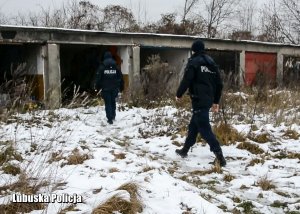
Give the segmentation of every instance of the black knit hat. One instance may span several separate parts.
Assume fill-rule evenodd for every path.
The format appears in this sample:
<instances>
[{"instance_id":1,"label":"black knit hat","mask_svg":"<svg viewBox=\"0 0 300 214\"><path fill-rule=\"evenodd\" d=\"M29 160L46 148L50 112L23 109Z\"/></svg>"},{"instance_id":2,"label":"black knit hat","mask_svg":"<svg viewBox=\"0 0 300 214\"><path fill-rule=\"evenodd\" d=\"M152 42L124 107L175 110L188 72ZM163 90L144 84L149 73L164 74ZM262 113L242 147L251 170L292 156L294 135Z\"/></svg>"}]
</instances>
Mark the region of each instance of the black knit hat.
<instances>
[{"instance_id":1,"label":"black knit hat","mask_svg":"<svg viewBox=\"0 0 300 214\"><path fill-rule=\"evenodd\" d=\"M193 52L197 53L205 51L204 50L205 46L202 40L199 39L194 42L193 43L191 48Z\"/></svg>"},{"instance_id":2,"label":"black knit hat","mask_svg":"<svg viewBox=\"0 0 300 214\"><path fill-rule=\"evenodd\" d=\"M105 59L112 58L112 56L111 52L107 51L104 53L103 59L104 58Z\"/></svg>"}]
</instances>

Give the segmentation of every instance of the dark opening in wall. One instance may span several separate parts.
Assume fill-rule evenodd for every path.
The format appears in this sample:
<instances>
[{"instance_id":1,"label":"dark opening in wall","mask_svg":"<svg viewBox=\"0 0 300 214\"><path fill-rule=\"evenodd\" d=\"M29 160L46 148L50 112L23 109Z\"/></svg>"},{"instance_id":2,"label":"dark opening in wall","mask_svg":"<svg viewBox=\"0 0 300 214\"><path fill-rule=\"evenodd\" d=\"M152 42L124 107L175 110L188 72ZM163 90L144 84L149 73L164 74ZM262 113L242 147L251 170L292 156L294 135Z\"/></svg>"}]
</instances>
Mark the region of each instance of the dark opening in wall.
<instances>
[{"instance_id":1,"label":"dark opening in wall","mask_svg":"<svg viewBox=\"0 0 300 214\"><path fill-rule=\"evenodd\" d=\"M14 39L17 33L16 31L1 31L1 35L3 39Z\"/></svg>"},{"instance_id":2,"label":"dark opening in wall","mask_svg":"<svg viewBox=\"0 0 300 214\"><path fill-rule=\"evenodd\" d=\"M15 71L20 64L25 63L26 63L26 46L22 45L0 45L0 83L2 83L7 80L11 80L13 72Z\"/></svg>"},{"instance_id":3,"label":"dark opening in wall","mask_svg":"<svg viewBox=\"0 0 300 214\"><path fill-rule=\"evenodd\" d=\"M240 59L240 52L236 51L230 51L210 50L206 50L207 54L211 56L219 67L220 70L223 75L223 77L225 84L229 87L236 87L239 85Z\"/></svg>"},{"instance_id":4,"label":"dark opening in wall","mask_svg":"<svg viewBox=\"0 0 300 214\"><path fill-rule=\"evenodd\" d=\"M296 87L299 83L300 79L300 56L284 56L283 63L283 82L286 86L291 85L295 85Z\"/></svg>"},{"instance_id":5,"label":"dark opening in wall","mask_svg":"<svg viewBox=\"0 0 300 214\"><path fill-rule=\"evenodd\" d=\"M115 46L107 46L101 45L97 46L93 45L77 45L69 44L67 45L60 45L60 61L61 71L62 91L62 95L63 101L65 101L72 98L74 90L74 88L79 89L79 92L87 92L93 95L94 91L94 84L95 73L98 67L103 60L103 56L105 51L116 52L112 54L118 64L122 63L119 55Z\"/></svg>"},{"instance_id":6,"label":"dark opening in wall","mask_svg":"<svg viewBox=\"0 0 300 214\"><path fill-rule=\"evenodd\" d=\"M38 100L43 99L43 75L38 75L37 68L37 57L38 45L27 44L0 44L0 95L8 100L14 100L20 98L33 99Z\"/></svg>"}]
</instances>

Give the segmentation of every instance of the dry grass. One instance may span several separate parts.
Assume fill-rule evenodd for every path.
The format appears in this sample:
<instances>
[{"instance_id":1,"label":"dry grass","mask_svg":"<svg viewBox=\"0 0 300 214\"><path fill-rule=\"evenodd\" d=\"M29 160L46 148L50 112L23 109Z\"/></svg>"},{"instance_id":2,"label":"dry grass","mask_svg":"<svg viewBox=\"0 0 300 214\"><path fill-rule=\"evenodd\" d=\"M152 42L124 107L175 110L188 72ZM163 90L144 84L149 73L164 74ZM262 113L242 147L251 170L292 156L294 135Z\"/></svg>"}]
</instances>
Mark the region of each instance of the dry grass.
<instances>
[{"instance_id":1,"label":"dry grass","mask_svg":"<svg viewBox=\"0 0 300 214\"><path fill-rule=\"evenodd\" d=\"M244 143L240 143L237 147L239 149L247 150L248 151L253 154L260 154L264 153L264 149L263 151L258 145L247 142L242 142Z\"/></svg>"},{"instance_id":2,"label":"dry grass","mask_svg":"<svg viewBox=\"0 0 300 214\"><path fill-rule=\"evenodd\" d=\"M284 151L283 151L278 154L274 156L273 157L273 158L282 159L299 159L300 161L300 153L295 153Z\"/></svg>"},{"instance_id":3,"label":"dry grass","mask_svg":"<svg viewBox=\"0 0 300 214\"><path fill-rule=\"evenodd\" d=\"M126 154L121 152L122 153L115 153L115 151L113 150L109 152L115 157L115 160L121 160L126 159Z\"/></svg>"},{"instance_id":4,"label":"dry grass","mask_svg":"<svg viewBox=\"0 0 300 214\"><path fill-rule=\"evenodd\" d=\"M261 189L265 191L267 190L274 189L275 187L274 183L273 185L272 182L273 181L269 180L266 176L261 178L257 181L257 185L261 187Z\"/></svg>"},{"instance_id":5,"label":"dry grass","mask_svg":"<svg viewBox=\"0 0 300 214\"><path fill-rule=\"evenodd\" d=\"M153 167L148 166L144 167L142 171L145 172L146 172L150 171L156 168Z\"/></svg>"},{"instance_id":6,"label":"dry grass","mask_svg":"<svg viewBox=\"0 0 300 214\"><path fill-rule=\"evenodd\" d=\"M119 187L117 190L123 190L127 191L130 195L130 201L125 200L125 199L118 195L115 195L109 199L104 203L100 205L96 208L93 210L92 214L111 214L115 212L117 212L125 214L135 214L142 211L142 204L140 200L140 196L138 192L139 191L139 187L137 184L133 183L128 183Z\"/></svg>"},{"instance_id":7,"label":"dry grass","mask_svg":"<svg viewBox=\"0 0 300 214\"><path fill-rule=\"evenodd\" d=\"M278 200L276 200L271 204L269 205L272 207L278 208L282 207L283 208L288 207L288 202L282 202Z\"/></svg>"},{"instance_id":8,"label":"dry grass","mask_svg":"<svg viewBox=\"0 0 300 214\"><path fill-rule=\"evenodd\" d=\"M48 159L48 163L50 163L50 164L54 162L57 162L64 159L62 155L62 154L61 150L60 152L55 152L51 153L51 156L49 160Z\"/></svg>"},{"instance_id":9,"label":"dry grass","mask_svg":"<svg viewBox=\"0 0 300 214\"><path fill-rule=\"evenodd\" d=\"M20 174L19 179L17 182L10 184L5 185L0 187L0 192L3 194L9 194L12 192L17 192L30 195L35 194L36 194L38 190L42 187L46 186L49 184L46 182L40 182L32 181L32 179L29 179L26 175L22 174Z\"/></svg>"},{"instance_id":10,"label":"dry grass","mask_svg":"<svg viewBox=\"0 0 300 214\"><path fill-rule=\"evenodd\" d=\"M27 213L30 213L31 211L38 210L42 210L46 208L45 204L41 203L10 203L8 204L1 204L0 207L0 213L7 214Z\"/></svg>"},{"instance_id":11,"label":"dry grass","mask_svg":"<svg viewBox=\"0 0 300 214\"><path fill-rule=\"evenodd\" d=\"M132 214L136 214L136 212L132 210L132 204L131 202L124 199L121 196L115 195L112 197L103 204L98 207L92 211L92 214L111 214L115 212Z\"/></svg>"},{"instance_id":12,"label":"dry grass","mask_svg":"<svg viewBox=\"0 0 300 214\"><path fill-rule=\"evenodd\" d=\"M179 142L177 141L172 141L172 144L178 147L181 147L183 145Z\"/></svg>"},{"instance_id":13,"label":"dry grass","mask_svg":"<svg viewBox=\"0 0 300 214\"><path fill-rule=\"evenodd\" d=\"M120 170L116 168L110 168L109 170L109 174L110 173L120 172Z\"/></svg>"},{"instance_id":14,"label":"dry grass","mask_svg":"<svg viewBox=\"0 0 300 214\"><path fill-rule=\"evenodd\" d=\"M3 165L2 168L3 172L7 174L10 174L15 176L21 173L21 171L20 167L13 165L8 163L8 164Z\"/></svg>"},{"instance_id":15,"label":"dry grass","mask_svg":"<svg viewBox=\"0 0 300 214\"><path fill-rule=\"evenodd\" d=\"M224 181L229 182L235 179L235 176L234 176L230 174L225 174L223 178Z\"/></svg>"},{"instance_id":16,"label":"dry grass","mask_svg":"<svg viewBox=\"0 0 300 214\"><path fill-rule=\"evenodd\" d=\"M22 161L23 159L21 155L15 150L13 146L11 146L11 145L7 147L3 150L5 151L0 152L0 165L4 164L4 163L9 161L11 160L15 160Z\"/></svg>"},{"instance_id":17,"label":"dry grass","mask_svg":"<svg viewBox=\"0 0 300 214\"><path fill-rule=\"evenodd\" d=\"M75 207L77 206L73 204L69 206L68 206L60 211L58 214L67 214L68 212L75 211L81 211Z\"/></svg>"},{"instance_id":18,"label":"dry grass","mask_svg":"<svg viewBox=\"0 0 300 214\"><path fill-rule=\"evenodd\" d=\"M89 159L89 156L86 154L81 154L77 148L73 150L71 154L67 159L67 165L75 165L82 164L84 161Z\"/></svg>"},{"instance_id":19,"label":"dry grass","mask_svg":"<svg viewBox=\"0 0 300 214\"><path fill-rule=\"evenodd\" d=\"M221 123L220 124L213 127L214 132L222 145L227 145L234 144L237 142L243 142L245 141L245 137L241 134L229 124Z\"/></svg>"},{"instance_id":20,"label":"dry grass","mask_svg":"<svg viewBox=\"0 0 300 214\"><path fill-rule=\"evenodd\" d=\"M300 135L297 131L289 129L290 130L288 130L281 136L291 139L298 140L300 136Z\"/></svg>"},{"instance_id":21,"label":"dry grass","mask_svg":"<svg viewBox=\"0 0 300 214\"><path fill-rule=\"evenodd\" d=\"M270 136L268 133L264 133L257 135L253 135L253 134L248 136L248 138L258 143L266 143L271 141Z\"/></svg>"},{"instance_id":22,"label":"dry grass","mask_svg":"<svg viewBox=\"0 0 300 214\"><path fill-rule=\"evenodd\" d=\"M253 166L257 164L263 164L264 162L264 160L262 159L257 159L259 158L255 159L252 159L248 165L247 164L247 168L249 166Z\"/></svg>"},{"instance_id":23,"label":"dry grass","mask_svg":"<svg viewBox=\"0 0 300 214\"><path fill-rule=\"evenodd\" d=\"M251 214L255 213L253 210L254 206L255 207L252 203L251 201L246 201L241 203L237 206L243 208L244 213L247 214Z\"/></svg>"},{"instance_id":24,"label":"dry grass","mask_svg":"<svg viewBox=\"0 0 300 214\"><path fill-rule=\"evenodd\" d=\"M215 164L212 168L205 170L197 170L190 172L190 175L194 176L197 175L203 176L209 174L216 173L221 174L223 172L222 169L219 164Z\"/></svg>"}]
</instances>

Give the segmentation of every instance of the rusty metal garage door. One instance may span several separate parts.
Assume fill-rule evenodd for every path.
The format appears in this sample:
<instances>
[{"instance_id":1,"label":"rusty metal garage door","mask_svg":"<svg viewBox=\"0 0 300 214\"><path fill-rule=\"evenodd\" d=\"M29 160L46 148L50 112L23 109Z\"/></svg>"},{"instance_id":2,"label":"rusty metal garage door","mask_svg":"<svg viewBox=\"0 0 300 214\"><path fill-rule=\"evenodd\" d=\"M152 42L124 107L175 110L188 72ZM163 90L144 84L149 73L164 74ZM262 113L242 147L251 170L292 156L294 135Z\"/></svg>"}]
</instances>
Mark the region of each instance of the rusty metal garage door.
<instances>
[{"instance_id":1,"label":"rusty metal garage door","mask_svg":"<svg viewBox=\"0 0 300 214\"><path fill-rule=\"evenodd\" d=\"M251 85L255 83L255 79L258 73L261 73L270 83L272 82L274 83L276 80L277 57L276 53L267 53L251 52L247 52L245 53L246 57L245 68L246 69L245 74L245 83L247 86Z\"/></svg>"}]
</instances>

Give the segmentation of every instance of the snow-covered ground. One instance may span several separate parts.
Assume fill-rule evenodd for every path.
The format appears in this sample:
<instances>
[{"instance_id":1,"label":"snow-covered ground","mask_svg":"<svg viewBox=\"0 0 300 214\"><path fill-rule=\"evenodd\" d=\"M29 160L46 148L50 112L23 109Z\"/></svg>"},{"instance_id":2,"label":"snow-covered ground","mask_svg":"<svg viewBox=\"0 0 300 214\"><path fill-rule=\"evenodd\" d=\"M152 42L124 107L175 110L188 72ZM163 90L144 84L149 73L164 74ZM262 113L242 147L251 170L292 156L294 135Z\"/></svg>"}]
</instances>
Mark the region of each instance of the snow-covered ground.
<instances>
[{"instance_id":1,"label":"snow-covered ground","mask_svg":"<svg viewBox=\"0 0 300 214\"><path fill-rule=\"evenodd\" d=\"M238 149L239 142L222 147L227 161L227 166L219 170L209 163L213 161L214 157L207 144L197 143L189 154L188 158L183 159L175 154L174 150L184 143L185 135L175 131L177 127L167 127L165 123L157 124L155 118L160 121L169 121L170 126L176 126L176 122L182 116L182 112L173 107L166 107L155 109L129 108L125 107L118 111L115 123L111 126L106 122L104 106L96 107L42 111L17 115L4 124L0 124L0 151L4 151L12 143L24 160L8 160L9 164L20 167L27 177L34 178L30 182L46 181L47 185L41 185L37 193L76 194L82 196L83 202L75 205L69 213L91 213L93 209L113 195L118 193L126 195L125 191L116 190L122 185L129 182L133 182L139 185L141 200L143 204L143 214L170 214L195 213L199 214L232 213L299 213L300 209L300 140L289 136L287 131L292 130L296 133L300 133L300 124L287 125L258 124L254 134L268 133L269 141L265 143L259 143L249 139L247 141L258 146L263 152L255 154L243 149ZM14 175L6 174L0 167L0 204L7 204L11 202L12 194L18 190L3 187L18 181L23 173ZM70 204L50 203L45 211L33 211L30 213L57 213ZM250 128L250 124L237 123L233 126L241 133L247 134ZM83 157L83 163L72 164L70 160L74 155ZM262 189L264 182L268 187Z\"/></svg>"}]
</instances>

